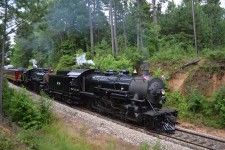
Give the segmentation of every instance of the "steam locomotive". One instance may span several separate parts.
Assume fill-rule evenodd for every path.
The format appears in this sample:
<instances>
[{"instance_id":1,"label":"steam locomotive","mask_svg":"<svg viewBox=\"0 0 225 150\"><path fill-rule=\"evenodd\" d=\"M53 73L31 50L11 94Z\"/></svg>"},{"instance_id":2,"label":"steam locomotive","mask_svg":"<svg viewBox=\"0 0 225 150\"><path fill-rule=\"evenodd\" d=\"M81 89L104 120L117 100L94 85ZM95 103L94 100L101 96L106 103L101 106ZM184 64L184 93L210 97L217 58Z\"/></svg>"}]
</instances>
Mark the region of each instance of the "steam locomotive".
<instances>
[{"instance_id":1,"label":"steam locomotive","mask_svg":"<svg viewBox=\"0 0 225 150\"><path fill-rule=\"evenodd\" d=\"M166 106L164 109L162 104L166 104L165 94L165 85L161 79L152 77L145 73L141 76L129 76L129 72L125 70L121 70L119 74L112 70L110 70L105 73L92 69L81 69L66 71L59 71L54 75L50 74L47 69L35 68L37 69L25 70L21 70L17 69L13 70L6 70L6 77L14 82L21 83L33 90L37 92L41 90L45 91L49 96L66 102L71 105L76 104L82 104L95 111L108 114L122 119L128 121L143 125L147 128L154 130L166 132L171 132L175 131L176 118L178 113L176 110L170 109ZM10 77L13 73L16 77L14 78Z\"/></svg>"}]
</instances>

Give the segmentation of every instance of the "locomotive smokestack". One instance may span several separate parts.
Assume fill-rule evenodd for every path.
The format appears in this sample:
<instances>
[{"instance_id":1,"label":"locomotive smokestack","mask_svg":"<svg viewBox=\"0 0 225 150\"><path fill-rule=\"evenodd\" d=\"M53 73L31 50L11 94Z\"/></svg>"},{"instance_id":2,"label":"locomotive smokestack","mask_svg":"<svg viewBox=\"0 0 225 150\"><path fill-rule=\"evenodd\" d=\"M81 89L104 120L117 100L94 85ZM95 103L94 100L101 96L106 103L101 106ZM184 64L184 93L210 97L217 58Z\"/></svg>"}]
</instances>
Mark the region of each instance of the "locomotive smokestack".
<instances>
[{"instance_id":1,"label":"locomotive smokestack","mask_svg":"<svg viewBox=\"0 0 225 150\"><path fill-rule=\"evenodd\" d=\"M145 76L149 76L149 70L145 69L146 70L142 70L142 75Z\"/></svg>"}]
</instances>

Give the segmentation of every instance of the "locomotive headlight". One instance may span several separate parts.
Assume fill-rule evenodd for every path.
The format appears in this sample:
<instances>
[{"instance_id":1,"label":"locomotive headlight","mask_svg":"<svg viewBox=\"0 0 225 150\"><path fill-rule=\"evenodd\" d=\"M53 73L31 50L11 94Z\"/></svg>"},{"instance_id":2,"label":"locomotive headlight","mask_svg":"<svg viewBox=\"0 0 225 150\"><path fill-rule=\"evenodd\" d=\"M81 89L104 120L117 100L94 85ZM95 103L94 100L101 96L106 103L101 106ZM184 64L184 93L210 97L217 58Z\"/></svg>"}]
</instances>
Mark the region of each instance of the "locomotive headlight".
<instances>
[{"instance_id":1,"label":"locomotive headlight","mask_svg":"<svg viewBox=\"0 0 225 150\"><path fill-rule=\"evenodd\" d=\"M163 88L161 92L163 96L164 94L165 96L165 90Z\"/></svg>"}]
</instances>

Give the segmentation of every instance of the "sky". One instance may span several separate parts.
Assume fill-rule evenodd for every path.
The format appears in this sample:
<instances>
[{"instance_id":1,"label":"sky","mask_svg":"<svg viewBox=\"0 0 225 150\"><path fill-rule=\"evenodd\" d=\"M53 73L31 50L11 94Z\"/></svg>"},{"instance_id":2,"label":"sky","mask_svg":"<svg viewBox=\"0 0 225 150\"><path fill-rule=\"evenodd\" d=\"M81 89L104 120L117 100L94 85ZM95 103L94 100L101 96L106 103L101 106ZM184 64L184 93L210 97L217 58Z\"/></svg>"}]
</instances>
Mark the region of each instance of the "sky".
<instances>
[{"instance_id":1,"label":"sky","mask_svg":"<svg viewBox=\"0 0 225 150\"><path fill-rule=\"evenodd\" d=\"M221 7L225 8L225 0L220 0L221 4ZM182 4L180 3L184 0L174 0L174 1L177 5ZM168 0L171 1L173 0ZM156 0L158 1L160 0ZM165 7L165 9L166 9L166 8Z\"/></svg>"}]
</instances>

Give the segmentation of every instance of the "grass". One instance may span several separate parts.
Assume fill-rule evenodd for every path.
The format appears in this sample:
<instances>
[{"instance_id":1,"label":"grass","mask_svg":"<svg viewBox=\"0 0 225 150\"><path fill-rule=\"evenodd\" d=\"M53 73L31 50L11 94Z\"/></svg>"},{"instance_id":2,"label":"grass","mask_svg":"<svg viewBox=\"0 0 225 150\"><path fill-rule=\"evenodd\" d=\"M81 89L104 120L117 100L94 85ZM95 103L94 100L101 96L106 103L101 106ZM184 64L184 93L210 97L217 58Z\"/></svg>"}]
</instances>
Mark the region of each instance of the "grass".
<instances>
[{"instance_id":1,"label":"grass","mask_svg":"<svg viewBox=\"0 0 225 150\"><path fill-rule=\"evenodd\" d=\"M50 150L72 150L76 149L77 150L81 150L98 149L98 145L96 145L92 143L85 139L85 134L81 135L82 136L76 135L71 135L68 130L64 123L59 120L56 120L50 124L45 126L41 129L39 130L27 130L19 134L18 139L19 141L24 143L27 144L28 148L31 149ZM82 132L84 132L85 128Z\"/></svg>"},{"instance_id":2,"label":"grass","mask_svg":"<svg viewBox=\"0 0 225 150\"><path fill-rule=\"evenodd\" d=\"M8 133L7 133L2 130L1 129L0 127L0 150L5 150L9 149L12 150L16 149L17 145L17 143L15 141L14 137Z\"/></svg>"}]
</instances>

